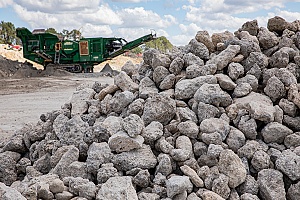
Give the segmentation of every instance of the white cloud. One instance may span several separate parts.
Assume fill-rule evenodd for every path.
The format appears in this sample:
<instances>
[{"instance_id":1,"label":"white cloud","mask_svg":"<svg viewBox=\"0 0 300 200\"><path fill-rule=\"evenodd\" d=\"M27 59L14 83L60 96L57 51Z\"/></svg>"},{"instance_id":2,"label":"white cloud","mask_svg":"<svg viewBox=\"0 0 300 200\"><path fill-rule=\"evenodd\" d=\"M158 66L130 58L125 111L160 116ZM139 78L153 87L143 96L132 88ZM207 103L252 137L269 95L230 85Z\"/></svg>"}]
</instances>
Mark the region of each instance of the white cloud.
<instances>
[{"instance_id":1,"label":"white cloud","mask_svg":"<svg viewBox=\"0 0 300 200\"><path fill-rule=\"evenodd\" d=\"M160 17L161 16L151 10L146 10L142 7L136 7L134 8L127 8L122 10L118 12L119 16L123 19L124 22L122 26L125 27L135 28L140 27L145 27L154 28L158 27L161 28L165 28L170 26L176 23L176 18L171 15L165 15L164 18Z\"/></svg>"},{"instance_id":2,"label":"white cloud","mask_svg":"<svg viewBox=\"0 0 300 200\"><path fill-rule=\"evenodd\" d=\"M157 37L163 36L168 37L169 37L168 33L165 30L161 29L155 30L155 32L153 30L142 28L120 28L115 31L119 34L115 37L121 37L127 40L128 42L136 39L145 35L147 35L151 33L154 33L152 34L156 33Z\"/></svg>"},{"instance_id":3,"label":"white cloud","mask_svg":"<svg viewBox=\"0 0 300 200\"><path fill-rule=\"evenodd\" d=\"M94 9L98 8L98 4L99 5L101 0L50 0L15 0L15 3L25 8L30 11L38 11L46 13L57 13L69 11L75 12L76 11L81 11L81 12L86 9L94 10Z\"/></svg>"},{"instance_id":4,"label":"white cloud","mask_svg":"<svg viewBox=\"0 0 300 200\"><path fill-rule=\"evenodd\" d=\"M115 25L121 25L123 22L121 18L106 4L104 5L99 6L96 12L82 12L78 14L79 18L84 22L87 22L95 24Z\"/></svg>"},{"instance_id":5,"label":"white cloud","mask_svg":"<svg viewBox=\"0 0 300 200\"><path fill-rule=\"evenodd\" d=\"M12 4L13 2L13 0L0 0L0 8L5 8L7 6Z\"/></svg>"},{"instance_id":6,"label":"white cloud","mask_svg":"<svg viewBox=\"0 0 300 200\"><path fill-rule=\"evenodd\" d=\"M172 36L169 38L168 38L173 45L178 46L183 46L187 45L189 41L193 38L193 36L182 34L178 35Z\"/></svg>"},{"instance_id":7,"label":"white cloud","mask_svg":"<svg viewBox=\"0 0 300 200\"><path fill-rule=\"evenodd\" d=\"M105 25L99 26L88 23L84 26L83 26L81 30L84 37L112 37L113 32L109 25Z\"/></svg>"},{"instance_id":8,"label":"white cloud","mask_svg":"<svg viewBox=\"0 0 300 200\"><path fill-rule=\"evenodd\" d=\"M113 2L118 2L131 3L137 3L145 1L148 1L146 0L110 0Z\"/></svg>"}]
</instances>

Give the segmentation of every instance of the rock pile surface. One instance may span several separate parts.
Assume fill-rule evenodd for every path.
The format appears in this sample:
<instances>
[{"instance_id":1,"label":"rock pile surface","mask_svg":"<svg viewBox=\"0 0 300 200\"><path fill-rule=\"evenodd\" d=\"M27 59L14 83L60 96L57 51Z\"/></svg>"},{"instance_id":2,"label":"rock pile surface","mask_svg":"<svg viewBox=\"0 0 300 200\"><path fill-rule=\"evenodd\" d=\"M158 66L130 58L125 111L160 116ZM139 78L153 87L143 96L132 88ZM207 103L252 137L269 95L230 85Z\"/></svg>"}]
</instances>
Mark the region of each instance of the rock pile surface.
<instances>
[{"instance_id":1,"label":"rock pile surface","mask_svg":"<svg viewBox=\"0 0 300 200\"><path fill-rule=\"evenodd\" d=\"M41 121L33 126L26 126L15 134L9 142L1 145L0 162L0 199L95 199L100 200L125 199L154 200L159 199L202 200L252 200L263 199L267 200L300 199L300 92L299 78L300 62L300 21L290 23L279 17L269 19L268 28L259 28L256 20L245 23L235 34L227 32L210 35L205 31L199 31L189 44L166 55L152 49L144 53L144 63L138 68L127 64L114 79L114 85L94 84L92 88L83 88L75 92L70 102L65 104L62 109L41 115Z\"/></svg>"}]
</instances>

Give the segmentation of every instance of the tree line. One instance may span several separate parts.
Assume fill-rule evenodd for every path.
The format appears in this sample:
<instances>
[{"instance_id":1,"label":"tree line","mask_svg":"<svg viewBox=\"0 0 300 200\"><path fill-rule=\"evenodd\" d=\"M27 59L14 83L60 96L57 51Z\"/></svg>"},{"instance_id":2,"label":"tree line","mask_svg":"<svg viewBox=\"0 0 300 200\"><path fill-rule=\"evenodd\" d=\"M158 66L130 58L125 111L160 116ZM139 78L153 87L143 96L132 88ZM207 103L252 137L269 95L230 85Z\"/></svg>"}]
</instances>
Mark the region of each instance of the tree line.
<instances>
[{"instance_id":1,"label":"tree line","mask_svg":"<svg viewBox=\"0 0 300 200\"><path fill-rule=\"evenodd\" d=\"M11 44L21 44L21 40L16 36L16 29L13 23L1 21L0 26L0 43ZM164 53L171 50L173 46L167 38L163 36L161 36L154 40L148 42L142 47L138 47L132 50L133 53L141 53L145 50L152 48L158 49L160 51ZM45 32L55 34L69 39L76 40L80 39L82 36L80 30L74 29L70 31L65 29L61 32L57 32L55 28L47 28Z\"/></svg>"}]
</instances>

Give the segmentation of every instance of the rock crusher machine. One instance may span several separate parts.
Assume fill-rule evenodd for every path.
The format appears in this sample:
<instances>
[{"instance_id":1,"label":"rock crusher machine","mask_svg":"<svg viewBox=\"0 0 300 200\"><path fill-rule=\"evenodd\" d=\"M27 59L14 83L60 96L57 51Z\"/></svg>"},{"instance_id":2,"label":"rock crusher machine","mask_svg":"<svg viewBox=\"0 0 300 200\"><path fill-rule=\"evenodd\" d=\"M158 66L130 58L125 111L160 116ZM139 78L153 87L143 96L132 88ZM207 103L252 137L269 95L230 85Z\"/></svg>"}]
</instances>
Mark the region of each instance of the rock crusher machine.
<instances>
[{"instance_id":1,"label":"rock crusher machine","mask_svg":"<svg viewBox=\"0 0 300 200\"><path fill-rule=\"evenodd\" d=\"M104 38L100 37L96 38L83 38L76 40L65 39L55 34L48 33L43 30L35 30L31 32L26 28L17 28L16 32L18 37L22 40L23 46L23 57L44 66L44 70L47 67L51 67L62 68L68 71L80 73L81 72L93 72L93 66L120 55L127 51L137 47L142 44L156 38L156 34L149 34L127 43L126 39L113 37L111 38Z\"/></svg>"}]
</instances>

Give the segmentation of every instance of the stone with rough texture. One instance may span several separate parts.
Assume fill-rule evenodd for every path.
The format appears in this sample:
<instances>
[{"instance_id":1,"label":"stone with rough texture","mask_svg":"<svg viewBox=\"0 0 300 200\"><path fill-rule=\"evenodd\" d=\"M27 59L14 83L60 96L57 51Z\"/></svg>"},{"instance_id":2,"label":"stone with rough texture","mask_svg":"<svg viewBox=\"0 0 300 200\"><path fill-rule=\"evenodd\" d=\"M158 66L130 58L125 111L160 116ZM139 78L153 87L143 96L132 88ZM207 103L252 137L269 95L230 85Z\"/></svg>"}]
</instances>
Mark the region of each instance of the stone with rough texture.
<instances>
[{"instance_id":1,"label":"stone with rough texture","mask_svg":"<svg viewBox=\"0 0 300 200\"><path fill-rule=\"evenodd\" d=\"M97 174L97 178L98 184L104 183L111 177L119 176L119 174L116 168L113 167L113 163L105 163L107 164L103 164L102 163L101 168L98 169Z\"/></svg>"},{"instance_id":2,"label":"stone with rough texture","mask_svg":"<svg viewBox=\"0 0 300 200\"><path fill-rule=\"evenodd\" d=\"M212 105L203 103L204 102L200 102L199 101L197 110L198 118L199 123L200 123L204 120L206 119L218 117L220 113L220 110L216 107Z\"/></svg>"},{"instance_id":3,"label":"stone with rough texture","mask_svg":"<svg viewBox=\"0 0 300 200\"><path fill-rule=\"evenodd\" d=\"M208 60L209 58L209 51L207 47L202 43L197 41L196 39L192 39L189 43L190 47L190 51L195 55L201 58L201 59Z\"/></svg>"},{"instance_id":4,"label":"stone with rough texture","mask_svg":"<svg viewBox=\"0 0 300 200\"><path fill-rule=\"evenodd\" d=\"M155 174L160 174L166 176L167 176L171 173L173 169L172 168L172 161L171 157L167 154L160 154L157 159L158 159L158 165L156 166L156 170Z\"/></svg>"},{"instance_id":5,"label":"stone with rough texture","mask_svg":"<svg viewBox=\"0 0 300 200\"><path fill-rule=\"evenodd\" d=\"M113 155L109 146L106 142L99 143L95 143L95 142L90 145L87 155L87 159L86 161L88 172L95 174L97 173L97 171L102 164L105 163L110 162Z\"/></svg>"},{"instance_id":6,"label":"stone with rough texture","mask_svg":"<svg viewBox=\"0 0 300 200\"><path fill-rule=\"evenodd\" d=\"M237 154L236 154L231 150L225 150L221 152L219 161L218 165L219 171L229 177L229 181L228 183L229 187L234 188L241 184L245 181L246 177L246 170L244 164L243 164L241 159L239 158Z\"/></svg>"},{"instance_id":7,"label":"stone with rough texture","mask_svg":"<svg viewBox=\"0 0 300 200\"><path fill-rule=\"evenodd\" d=\"M219 54L211 58L207 63L208 64L217 64L218 71L219 70L221 70L227 66L230 62L240 51L240 46L238 45L229 45L226 49Z\"/></svg>"},{"instance_id":8,"label":"stone with rough texture","mask_svg":"<svg viewBox=\"0 0 300 200\"><path fill-rule=\"evenodd\" d=\"M168 68L170 64L170 62L171 62L169 57L167 55L159 53L160 54L154 54L153 56L151 65L153 69L154 69L159 66L162 66Z\"/></svg>"},{"instance_id":9,"label":"stone with rough texture","mask_svg":"<svg viewBox=\"0 0 300 200\"><path fill-rule=\"evenodd\" d=\"M143 78L140 82L139 87L139 97L143 99L147 99L147 98L152 96L153 95L158 93L158 89L155 84L154 81L153 81L148 77Z\"/></svg>"},{"instance_id":10,"label":"stone with rough texture","mask_svg":"<svg viewBox=\"0 0 300 200\"><path fill-rule=\"evenodd\" d=\"M276 32L280 33L284 31L284 30L288 28L288 22L284 21L286 20L281 17L277 16L274 17L269 19L267 24L267 28L272 32Z\"/></svg>"},{"instance_id":11,"label":"stone with rough texture","mask_svg":"<svg viewBox=\"0 0 300 200\"><path fill-rule=\"evenodd\" d=\"M135 149L141 148L144 141L144 139L142 136L138 135L135 137L131 137L125 132L120 131L120 132L117 133L113 135L109 138L108 144L110 148L112 151L116 151L117 153L129 151Z\"/></svg>"},{"instance_id":12,"label":"stone with rough texture","mask_svg":"<svg viewBox=\"0 0 300 200\"><path fill-rule=\"evenodd\" d=\"M171 73L166 68L162 66L159 66L155 68L153 72L153 81L158 85L163 81L165 77L169 75Z\"/></svg>"},{"instance_id":13,"label":"stone with rough texture","mask_svg":"<svg viewBox=\"0 0 300 200\"><path fill-rule=\"evenodd\" d=\"M5 185L5 184L0 182L0 199L3 200L26 200L26 198L25 197L21 195L21 193L14 189Z\"/></svg>"},{"instance_id":14,"label":"stone with rough texture","mask_svg":"<svg viewBox=\"0 0 300 200\"><path fill-rule=\"evenodd\" d=\"M123 128L127 133L130 137L136 137L141 134L142 130L143 130L144 126L143 120L137 115L136 114L132 114L127 117L123 119L122 124Z\"/></svg>"},{"instance_id":15,"label":"stone with rough texture","mask_svg":"<svg viewBox=\"0 0 300 200\"><path fill-rule=\"evenodd\" d=\"M264 127L261 132L265 142L268 143L273 143L275 142L279 144L283 142L286 136L287 136L293 133L293 131L287 127L277 122L271 122Z\"/></svg>"},{"instance_id":16,"label":"stone with rough texture","mask_svg":"<svg viewBox=\"0 0 300 200\"><path fill-rule=\"evenodd\" d=\"M300 146L300 132L295 132L297 133L291 134L285 137L284 144L287 148L296 148Z\"/></svg>"},{"instance_id":17,"label":"stone with rough texture","mask_svg":"<svg viewBox=\"0 0 300 200\"><path fill-rule=\"evenodd\" d=\"M135 168L149 169L155 167L157 163L157 160L151 149L149 145L143 145L143 147L139 149L135 149L128 152L123 152L119 154L114 155L112 161L117 169L120 169L128 171L129 170Z\"/></svg>"},{"instance_id":18,"label":"stone with rough texture","mask_svg":"<svg viewBox=\"0 0 300 200\"><path fill-rule=\"evenodd\" d=\"M181 71L184 66L184 60L182 58L178 57L176 57L171 63L169 69L169 70L172 74L176 75L180 74Z\"/></svg>"},{"instance_id":19,"label":"stone with rough texture","mask_svg":"<svg viewBox=\"0 0 300 200\"><path fill-rule=\"evenodd\" d=\"M123 199L138 200L138 197L134 188L132 184L131 178L127 176L122 176L124 177L112 177L108 179L108 181L103 184L102 185L96 197L96 200L106 200Z\"/></svg>"},{"instance_id":20,"label":"stone with rough texture","mask_svg":"<svg viewBox=\"0 0 300 200\"><path fill-rule=\"evenodd\" d=\"M287 195L288 199L293 200L298 200L300 196L300 182L296 183L298 184L292 184L289 189L288 188Z\"/></svg>"},{"instance_id":21,"label":"stone with rough texture","mask_svg":"<svg viewBox=\"0 0 300 200\"><path fill-rule=\"evenodd\" d=\"M15 167L17 163L17 162L20 158L20 154L16 153L17 152L5 151L7 152L0 153L0 181L5 184L7 185L11 185L13 182L17 180L17 171Z\"/></svg>"},{"instance_id":22,"label":"stone with rough texture","mask_svg":"<svg viewBox=\"0 0 300 200\"><path fill-rule=\"evenodd\" d=\"M131 77L135 74L138 73L138 65L133 64L133 62L129 60L130 61L128 61L122 66L121 71L127 72L126 73L127 75Z\"/></svg>"},{"instance_id":23,"label":"stone with rough texture","mask_svg":"<svg viewBox=\"0 0 300 200\"><path fill-rule=\"evenodd\" d=\"M208 48L209 52L214 52L215 50L215 45L214 45L210 36L208 32L204 30L205 31L198 31L195 37L195 38L197 41L202 43Z\"/></svg>"},{"instance_id":24,"label":"stone with rough texture","mask_svg":"<svg viewBox=\"0 0 300 200\"><path fill-rule=\"evenodd\" d=\"M195 64L199 66L203 66L204 65L204 61L202 59L190 52L191 53L188 53L183 56L184 64L187 67L191 65Z\"/></svg>"},{"instance_id":25,"label":"stone with rough texture","mask_svg":"<svg viewBox=\"0 0 300 200\"><path fill-rule=\"evenodd\" d=\"M235 63L233 62L229 64L228 69L228 73L229 77L233 80L236 80L244 74L244 66L239 63Z\"/></svg>"},{"instance_id":26,"label":"stone with rough texture","mask_svg":"<svg viewBox=\"0 0 300 200\"><path fill-rule=\"evenodd\" d=\"M191 182L190 181L188 176L180 176L174 175L176 176L173 176L167 180L166 179L167 196L171 198L173 198L175 195L180 194L185 191L192 191L193 186Z\"/></svg>"},{"instance_id":27,"label":"stone with rough texture","mask_svg":"<svg viewBox=\"0 0 300 200\"><path fill-rule=\"evenodd\" d=\"M241 148L245 143L246 139L243 133L239 130L235 128L231 127L230 131L226 139L226 143L229 147L231 149L235 152L237 152L239 148Z\"/></svg>"},{"instance_id":28,"label":"stone with rough texture","mask_svg":"<svg viewBox=\"0 0 300 200\"><path fill-rule=\"evenodd\" d=\"M278 44L279 40L277 36L276 35L265 28L263 27L262 26L259 30L259 32L257 36L258 39L261 47L264 49L269 49L273 47Z\"/></svg>"},{"instance_id":29,"label":"stone with rough texture","mask_svg":"<svg viewBox=\"0 0 300 200\"><path fill-rule=\"evenodd\" d=\"M163 126L160 122L154 121L152 121L149 125L144 128L141 135L144 139L146 144L147 143L151 143L157 140L161 137L163 136Z\"/></svg>"},{"instance_id":30,"label":"stone with rough texture","mask_svg":"<svg viewBox=\"0 0 300 200\"><path fill-rule=\"evenodd\" d=\"M211 118L203 120L201 124L200 125L200 131L203 133L214 133L216 132L220 134L222 141L226 139L227 135L229 134L230 128L229 124L225 121L221 119L217 118Z\"/></svg>"},{"instance_id":31,"label":"stone with rough texture","mask_svg":"<svg viewBox=\"0 0 300 200\"><path fill-rule=\"evenodd\" d=\"M57 179L53 180L51 183L50 181L49 187L50 191L54 194L58 193L62 193L64 190L64 185L63 181L59 179Z\"/></svg>"},{"instance_id":32,"label":"stone with rough texture","mask_svg":"<svg viewBox=\"0 0 300 200\"><path fill-rule=\"evenodd\" d=\"M285 115L286 114L292 117L295 117L296 115L297 108L296 105L292 102L286 99L282 98L279 102L279 104L278 104L283 111Z\"/></svg>"},{"instance_id":33,"label":"stone with rough texture","mask_svg":"<svg viewBox=\"0 0 300 200\"><path fill-rule=\"evenodd\" d=\"M215 75L221 88L225 90L234 90L236 86L236 85L229 76L228 76L224 74L217 74Z\"/></svg>"},{"instance_id":34,"label":"stone with rough texture","mask_svg":"<svg viewBox=\"0 0 300 200\"><path fill-rule=\"evenodd\" d=\"M257 180L259 187L259 192L263 199L270 200L284 200L286 199L285 196L286 195L284 187L283 176L279 171L272 169L264 169L258 173L258 177Z\"/></svg>"},{"instance_id":35,"label":"stone with rough texture","mask_svg":"<svg viewBox=\"0 0 300 200\"><path fill-rule=\"evenodd\" d=\"M125 91L123 92L122 92L115 94L110 102L110 106L113 111L119 113L121 113L129 104L133 102L135 97L133 93L129 91Z\"/></svg>"},{"instance_id":36,"label":"stone with rough texture","mask_svg":"<svg viewBox=\"0 0 300 200\"><path fill-rule=\"evenodd\" d=\"M228 185L228 181L229 181L228 177L223 174L220 174L218 178L214 179L212 185L212 191L216 193L225 199L229 199L228 198L230 194L230 190L231 191Z\"/></svg>"},{"instance_id":37,"label":"stone with rough texture","mask_svg":"<svg viewBox=\"0 0 300 200\"><path fill-rule=\"evenodd\" d=\"M179 123L177 127L180 133L187 136L191 138L197 138L199 131L199 129L196 123L192 121L187 121Z\"/></svg>"},{"instance_id":38,"label":"stone with rough texture","mask_svg":"<svg viewBox=\"0 0 300 200\"><path fill-rule=\"evenodd\" d=\"M138 199L141 200L159 200L160 198L161 197L157 194L153 193L151 193L142 192L138 194Z\"/></svg>"},{"instance_id":39,"label":"stone with rough texture","mask_svg":"<svg viewBox=\"0 0 300 200\"><path fill-rule=\"evenodd\" d=\"M180 168L183 173L187 176L189 177L193 184L197 187L203 187L204 185L203 181L197 174L193 169L186 165L182 166Z\"/></svg>"},{"instance_id":40,"label":"stone with rough texture","mask_svg":"<svg viewBox=\"0 0 300 200\"><path fill-rule=\"evenodd\" d=\"M144 112L142 118L144 120L145 124L146 125L150 124L153 121L157 121L165 125L172 120L175 114L176 110L176 104L175 100L163 95L156 95L151 98L147 99L144 106Z\"/></svg>"},{"instance_id":41,"label":"stone with rough texture","mask_svg":"<svg viewBox=\"0 0 300 200\"><path fill-rule=\"evenodd\" d=\"M252 92L252 88L250 84L248 83L239 83L235 88L233 93L233 97L243 97L247 95L251 92Z\"/></svg>"},{"instance_id":42,"label":"stone with rough texture","mask_svg":"<svg viewBox=\"0 0 300 200\"><path fill-rule=\"evenodd\" d=\"M284 97L285 93L286 93L284 84L275 76L274 76L269 79L265 88L264 89L265 94L266 94L274 101L275 101L280 98Z\"/></svg>"},{"instance_id":43,"label":"stone with rough texture","mask_svg":"<svg viewBox=\"0 0 300 200\"><path fill-rule=\"evenodd\" d=\"M252 194L246 193L242 195L241 194L240 200L259 200L258 196Z\"/></svg>"},{"instance_id":44,"label":"stone with rough texture","mask_svg":"<svg viewBox=\"0 0 300 200\"><path fill-rule=\"evenodd\" d=\"M226 200L219 195L214 192L208 190L204 192L203 193L201 196L202 200Z\"/></svg>"},{"instance_id":45,"label":"stone with rough texture","mask_svg":"<svg viewBox=\"0 0 300 200\"><path fill-rule=\"evenodd\" d=\"M245 157L250 160L252 159L253 155L256 151L261 150L261 146L260 145L257 141L253 140L247 140L245 145L241 147L238 151L239 158L240 157Z\"/></svg>"},{"instance_id":46,"label":"stone with rough texture","mask_svg":"<svg viewBox=\"0 0 300 200\"><path fill-rule=\"evenodd\" d=\"M241 31L248 31L249 33L250 34L254 36L255 36L259 33L258 32L259 29L257 20L251 20L253 21L248 21L242 25L242 27L238 30Z\"/></svg>"},{"instance_id":47,"label":"stone with rough texture","mask_svg":"<svg viewBox=\"0 0 300 200\"><path fill-rule=\"evenodd\" d=\"M121 71L114 79L114 84L119 87L122 91L127 91L125 90L132 92L133 92L137 91L139 87L138 88L138 84L134 83L130 77L126 74L126 72Z\"/></svg>"},{"instance_id":48,"label":"stone with rough texture","mask_svg":"<svg viewBox=\"0 0 300 200\"><path fill-rule=\"evenodd\" d=\"M63 154L59 160L59 161L56 165L50 172L51 173L59 175L59 177L63 178L69 176L70 174L69 168L72 163L78 160L79 156L79 151L75 146L71 145L72 146L68 146L68 150Z\"/></svg>"},{"instance_id":49,"label":"stone with rough texture","mask_svg":"<svg viewBox=\"0 0 300 200\"><path fill-rule=\"evenodd\" d=\"M248 193L249 194L257 195L259 190L257 180L256 182L255 178L250 175L247 175L245 182L243 183L239 186L238 187L238 191L242 194Z\"/></svg>"},{"instance_id":50,"label":"stone with rough texture","mask_svg":"<svg viewBox=\"0 0 300 200\"><path fill-rule=\"evenodd\" d=\"M217 79L213 76L210 75L206 76L202 76L192 79L188 79L182 80L176 83L175 88L175 95L176 99L178 99L183 100L192 98L196 92L203 84L207 83L211 84L215 84L217 83Z\"/></svg>"},{"instance_id":51,"label":"stone with rough texture","mask_svg":"<svg viewBox=\"0 0 300 200\"><path fill-rule=\"evenodd\" d=\"M207 103L208 104L212 104L216 106L223 106L225 107L231 104L232 102L232 100L230 96L227 92L223 91L218 84L209 84L205 83L197 90L194 96L195 100L199 102Z\"/></svg>"},{"instance_id":52,"label":"stone with rough texture","mask_svg":"<svg viewBox=\"0 0 300 200\"><path fill-rule=\"evenodd\" d=\"M265 152L261 150L255 152L251 161L251 164L255 170L260 171L264 169L265 169L269 168L270 162L270 156Z\"/></svg>"},{"instance_id":53,"label":"stone with rough texture","mask_svg":"<svg viewBox=\"0 0 300 200\"><path fill-rule=\"evenodd\" d=\"M174 86L176 80L176 76L173 74L169 74L171 75L166 76L162 82L160 83L159 87L161 90L165 90L172 89Z\"/></svg>"},{"instance_id":54,"label":"stone with rough texture","mask_svg":"<svg viewBox=\"0 0 300 200\"><path fill-rule=\"evenodd\" d=\"M300 179L300 156L296 154L290 150L286 150L284 151L283 151L281 156L277 159L275 164L276 164L277 169L279 170L289 177L291 180L296 181Z\"/></svg>"}]
</instances>

